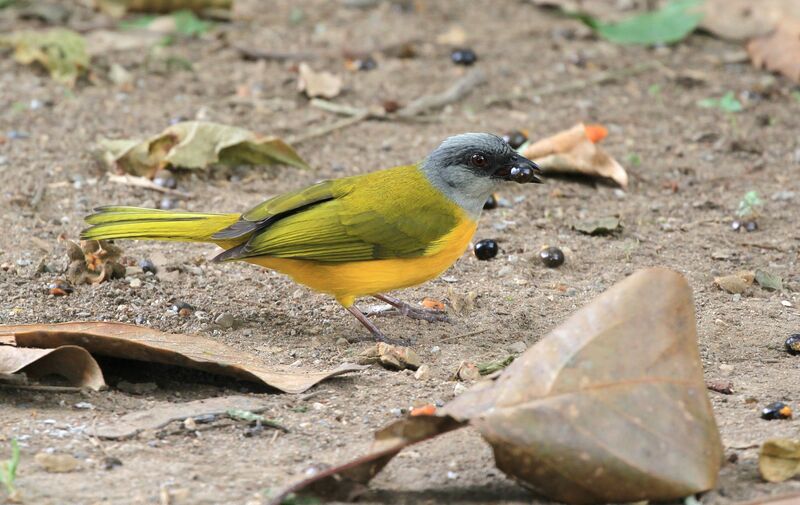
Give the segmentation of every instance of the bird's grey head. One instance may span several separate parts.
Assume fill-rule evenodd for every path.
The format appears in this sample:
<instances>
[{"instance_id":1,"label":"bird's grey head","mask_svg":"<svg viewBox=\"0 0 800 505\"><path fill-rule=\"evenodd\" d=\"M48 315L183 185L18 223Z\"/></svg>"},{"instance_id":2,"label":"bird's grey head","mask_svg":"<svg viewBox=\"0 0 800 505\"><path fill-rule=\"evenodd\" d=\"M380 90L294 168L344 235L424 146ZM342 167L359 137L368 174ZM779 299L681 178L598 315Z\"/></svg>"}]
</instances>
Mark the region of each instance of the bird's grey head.
<instances>
[{"instance_id":1,"label":"bird's grey head","mask_svg":"<svg viewBox=\"0 0 800 505\"><path fill-rule=\"evenodd\" d=\"M426 158L422 165L422 169L431 183L475 218L479 215L485 202L498 185L507 181L520 183L541 182L537 175L540 171L536 164L520 155L500 137L486 133L466 133L448 138Z\"/></svg>"}]
</instances>

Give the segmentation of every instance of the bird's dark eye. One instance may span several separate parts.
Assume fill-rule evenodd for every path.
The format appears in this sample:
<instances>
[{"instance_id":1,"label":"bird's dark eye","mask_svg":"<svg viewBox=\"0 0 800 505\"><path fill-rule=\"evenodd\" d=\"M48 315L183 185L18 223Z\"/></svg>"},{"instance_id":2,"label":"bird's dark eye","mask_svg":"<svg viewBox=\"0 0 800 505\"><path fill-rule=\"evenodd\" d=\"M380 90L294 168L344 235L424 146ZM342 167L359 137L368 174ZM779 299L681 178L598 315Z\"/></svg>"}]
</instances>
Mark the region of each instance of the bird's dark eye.
<instances>
[{"instance_id":1,"label":"bird's dark eye","mask_svg":"<svg viewBox=\"0 0 800 505\"><path fill-rule=\"evenodd\" d=\"M471 154L470 162L474 167L479 168L484 168L488 165L488 161L485 156L479 153Z\"/></svg>"}]
</instances>

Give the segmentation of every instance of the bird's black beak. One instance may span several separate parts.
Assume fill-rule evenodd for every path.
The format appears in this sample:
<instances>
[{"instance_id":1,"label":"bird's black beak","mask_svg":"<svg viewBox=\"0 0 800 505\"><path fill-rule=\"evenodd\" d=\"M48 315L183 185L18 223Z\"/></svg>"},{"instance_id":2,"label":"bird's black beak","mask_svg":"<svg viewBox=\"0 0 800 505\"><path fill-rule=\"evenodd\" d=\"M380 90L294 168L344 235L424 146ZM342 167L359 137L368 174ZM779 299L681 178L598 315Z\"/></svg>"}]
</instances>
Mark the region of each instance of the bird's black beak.
<instances>
[{"instance_id":1,"label":"bird's black beak","mask_svg":"<svg viewBox=\"0 0 800 505\"><path fill-rule=\"evenodd\" d=\"M496 172L495 176L507 181L522 183L540 183L543 181L537 176L541 173L541 169L532 161L516 153L509 164Z\"/></svg>"}]
</instances>

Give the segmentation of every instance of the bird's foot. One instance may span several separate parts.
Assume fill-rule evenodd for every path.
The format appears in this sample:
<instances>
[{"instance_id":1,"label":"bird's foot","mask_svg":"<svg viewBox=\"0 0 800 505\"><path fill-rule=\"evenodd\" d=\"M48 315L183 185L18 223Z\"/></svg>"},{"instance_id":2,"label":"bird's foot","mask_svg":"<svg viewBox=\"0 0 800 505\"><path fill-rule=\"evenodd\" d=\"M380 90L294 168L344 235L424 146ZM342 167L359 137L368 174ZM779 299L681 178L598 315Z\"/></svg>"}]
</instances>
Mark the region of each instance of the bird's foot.
<instances>
[{"instance_id":1,"label":"bird's foot","mask_svg":"<svg viewBox=\"0 0 800 505\"><path fill-rule=\"evenodd\" d=\"M407 303L387 295L379 294L374 297L390 305L394 308L394 312L384 311L373 313L376 315L395 313L395 312L412 319L423 320L430 322L450 322L449 317L442 311L415 307Z\"/></svg>"},{"instance_id":2,"label":"bird's foot","mask_svg":"<svg viewBox=\"0 0 800 505\"><path fill-rule=\"evenodd\" d=\"M352 314L367 328L371 335L371 340L382 342L394 345L405 346L409 346L410 342L400 339L393 339L388 337L370 321L367 318L359 309L354 306L346 308ZM357 337L354 339L349 339L350 342L354 342L370 340L370 337Z\"/></svg>"}]
</instances>

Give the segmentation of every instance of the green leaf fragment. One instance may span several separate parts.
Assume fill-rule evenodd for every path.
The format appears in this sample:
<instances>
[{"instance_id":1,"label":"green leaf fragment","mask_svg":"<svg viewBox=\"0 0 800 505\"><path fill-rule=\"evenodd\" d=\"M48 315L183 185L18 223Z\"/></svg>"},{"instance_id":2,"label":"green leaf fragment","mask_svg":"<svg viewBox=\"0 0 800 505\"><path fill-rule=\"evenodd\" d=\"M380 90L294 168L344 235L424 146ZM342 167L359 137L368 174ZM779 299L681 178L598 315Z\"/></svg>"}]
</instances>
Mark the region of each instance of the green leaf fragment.
<instances>
[{"instance_id":1,"label":"green leaf fragment","mask_svg":"<svg viewBox=\"0 0 800 505\"><path fill-rule=\"evenodd\" d=\"M763 202L756 191L752 190L747 192L739 203L736 213L738 217L750 217L755 215L758 213L758 209L763 205Z\"/></svg>"},{"instance_id":2,"label":"green leaf fragment","mask_svg":"<svg viewBox=\"0 0 800 505\"><path fill-rule=\"evenodd\" d=\"M489 375L497 371L505 368L513 362L516 356L510 355L505 358L485 363L481 363L477 364L478 372L479 370L480 375Z\"/></svg>"},{"instance_id":3,"label":"green leaf fragment","mask_svg":"<svg viewBox=\"0 0 800 505\"><path fill-rule=\"evenodd\" d=\"M66 29L59 28L43 31L26 30L14 32L9 35L0 37L0 47L9 46L14 47L14 59L21 64L39 63L47 69L53 79L66 85L73 86L80 75L86 72L90 63L90 58L86 49L85 39L79 33Z\"/></svg>"},{"instance_id":4,"label":"green leaf fragment","mask_svg":"<svg viewBox=\"0 0 800 505\"><path fill-rule=\"evenodd\" d=\"M602 37L612 42L620 44L645 45L668 44L679 42L689 35L699 24L702 18L702 13L698 10L701 0L672 0L659 10L638 15L616 23L605 23L583 13L576 15L580 19Z\"/></svg>"},{"instance_id":5,"label":"green leaf fragment","mask_svg":"<svg viewBox=\"0 0 800 505\"><path fill-rule=\"evenodd\" d=\"M764 270L758 269L755 273L755 281L764 289L768 291L782 291L783 287L781 277Z\"/></svg>"},{"instance_id":6,"label":"green leaf fragment","mask_svg":"<svg viewBox=\"0 0 800 505\"><path fill-rule=\"evenodd\" d=\"M701 107L708 108L716 108L728 112L739 112L743 110L743 105L736 97L733 91L729 91L720 98L708 98L700 100L696 103Z\"/></svg>"}]
</instances>

